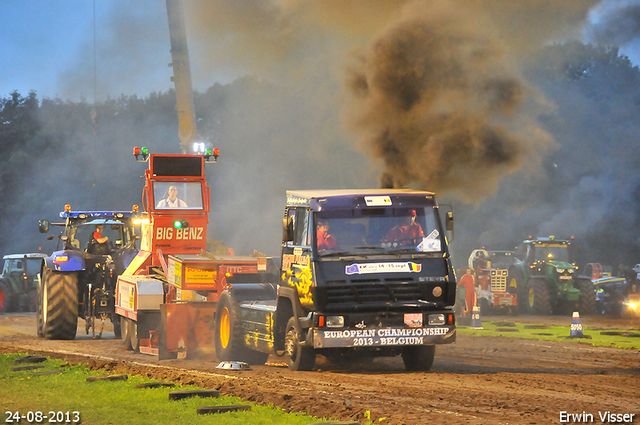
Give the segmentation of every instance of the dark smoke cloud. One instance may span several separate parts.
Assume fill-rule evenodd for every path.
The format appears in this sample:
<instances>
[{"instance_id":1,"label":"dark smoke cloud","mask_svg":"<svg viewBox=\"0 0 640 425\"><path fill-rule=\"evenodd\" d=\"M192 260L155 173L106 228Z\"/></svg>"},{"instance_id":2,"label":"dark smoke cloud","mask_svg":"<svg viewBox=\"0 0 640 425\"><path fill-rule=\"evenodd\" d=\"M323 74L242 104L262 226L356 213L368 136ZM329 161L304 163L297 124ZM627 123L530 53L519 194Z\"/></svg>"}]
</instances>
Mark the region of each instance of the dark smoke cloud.
<instances>
[{"instance_id":1,"label":"dark smoke cloud","mask_svg":"<svg viewBox=\"0 0 640 425\"><path fill-rule=\"evenodd\" d=\"M540 164L532 163L530 152L553 149L552 137L536 124L536 113L541 105L535 105L533 94L539 97L510 64L506 45L487 31L486 21L442 6L435 14L432 8L414 6L406 10L408 17L396 22L371 44L368 50L359 54L357 64L352 67L347 84L355 100L347 112L347 120L362 136L363 149L383 161L384 171L393 181L396 187L410 186L450 193L456 193L467 200L480 201L495 193L502 178L520 168L526 159L534 172Z\"/></svg>"}]
</instances>

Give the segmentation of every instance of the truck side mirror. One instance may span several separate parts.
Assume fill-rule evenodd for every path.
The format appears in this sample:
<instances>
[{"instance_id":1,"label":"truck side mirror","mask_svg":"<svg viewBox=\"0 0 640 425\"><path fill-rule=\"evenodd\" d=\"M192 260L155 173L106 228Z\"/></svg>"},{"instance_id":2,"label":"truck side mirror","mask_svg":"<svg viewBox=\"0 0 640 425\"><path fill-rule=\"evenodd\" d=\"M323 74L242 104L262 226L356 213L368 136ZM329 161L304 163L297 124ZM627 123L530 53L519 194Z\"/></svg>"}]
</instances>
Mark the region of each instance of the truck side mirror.
<instances>
[{"instance_id":1,"label":"truck side mirror","mask_svg":"<svg viewBox=\"0 0 640 425\"><path fill-rule=\"evenodd\" d=\"M39 220L39 232L42 233L48 233L50 224L48 220Z\"/></svg>"},{"instance_id":2,"label":"truck side mirror","mask_svg":"<svg viewBox=\"0 0 640 425\"><path fill-rule=\"evenodd\" d=\"M283 218L283 242L288 242L293 241L293 216L288 217L290 218Z\"/></svg>"},{"instance_id":3,"label":"truck side mirror","mask_svg":"<svg viewBox=\"0 0 640 425\"><path fill-rule=\"evenodd\" d=\"M446 213L446 230L449 231L453 231L454 229L454 218L452 210Z\"/></svg>"}]
</instances>

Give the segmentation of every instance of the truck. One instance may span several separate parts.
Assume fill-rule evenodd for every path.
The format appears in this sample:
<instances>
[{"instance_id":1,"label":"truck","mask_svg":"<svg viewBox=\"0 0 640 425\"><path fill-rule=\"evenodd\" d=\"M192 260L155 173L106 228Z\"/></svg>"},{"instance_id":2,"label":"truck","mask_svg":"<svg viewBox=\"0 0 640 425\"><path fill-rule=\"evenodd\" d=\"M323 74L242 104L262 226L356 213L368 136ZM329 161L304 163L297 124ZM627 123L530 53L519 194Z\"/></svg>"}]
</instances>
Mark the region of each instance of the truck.
<instances>
[{"instance_id":1,"label":"truck","mask_svg":"<svg viewBox=\"0 0 640 425\"><path fill-rule=\"evenodd\" d=\"M518 252L522 259L517 259L509 269L508 274L509 287L514 288L520 301L518 305L521 313L538 315L561 314L568 310L576 310L583 314L595 314L595 292L590 278L583 276L578 276L577 267L572 261L573 253L573 239L565 240L556 239L554 236L525 239Z\"/></svg>"},{"instance_id":2,"label":"truck","mask_svg":"<svg viewBox=\"0 0 640 425\"><path fill-rule=\"evenodd\" d=\"M123 272L137 253L137 238L135 232L135 223L138 218L138 207L134 205L132 211L100 211L72 210L70 205L66 205L60 215L61 221L52 223L45 219L39 221L39 233L48 233L52 227L61 227L60 234L47 236L49 240L58 239L56 249L41 261L37 294L37 332L39 336L49 339L75 339L77 331L78 317L85 319L85 330L96 338L102 336L105 320L111 320L116 337L120 337L120 324L115 315L115 286L117 275ZM103 235L109 239L101 244L93 237L96 226L103 226ZM99 319L100 327L95 331Z\"/></svg>"},{"instance_id":3,"label":"truck","mask_svg":"<svg viewBox=\"0 0 640 425\"><path fill-rule=\"evenodd\" d=\"M224 290L217 310L215 334L219 357L230 359L241 352L282 353L290 370L308 370L313 368L317 353L330 358L392 356L401 355L407 370L429 370L433 363L436 345L455 342L455 316L453 310L456 293L456 282L448 246L445 228L453 231L453 213L448 211L442 223L434 193L407 189L371 189L367 190L313 190L287 191L279 274L274 298L260 300L238 284ZM336 239L335 246L323 250L322 238L327 234L322 226ZM422 229L417 236L401 230L416 224Z\"/></svg>"},{"instance_id":4,"label":"truck","mask_svg":"<svg viewBox=\"0 0 640 425\"><path fill-rule=\"evenodd\" d=\"M455 342L454 308L456 284L445 229L453 230L453 214L448 211L442 220L434 193L404 189L287 191L281 250L278 260L256 252L253 256L216 255L205 251L209 206L209 192L203 168L208 155L174 155L148 154L145 178L141 250L117 281L116 314L121 316L122 340L127 348L164 358L184 358L215 353L218 360L265 364L270 354L284 356L290 370L308 370L313 368L317 354L338 358L353 355L374 357L401 355L407 370L428 370L434 362L435 345ZM186 207L164 208L164 192L173 185L184 195ZM321 248L319 226L324 226L324 239L330 234L337 241L331 248ZM401 226L420 226L419 234L401 236Z\"/></svg>"},{"instance_id":5,"label":"truck","mask_svg":"<svg viewBox=\"0 0 640 425\"><path fill-rule=\"evenodd\" d=\"M508 287L508 268L509 260L513 258L510 251L487 251L485 248L473 250L468 259L468 267L475 271L476 277L476 285L477 303L482 314L505 313L514 315L518 314L518 299L516 293Z\"/></svg>"},{"instance_id":6,"label":"truck","mask_svg":"<svg viewBox=\"0 0 640 425\"><path fill-rule=\"evenodd\" d=\"M40 271L43 259L47 255L40 253L29 253L27 254L9 254L2 257L4 262L2 272L0 276L0 313L16 311L35 311L36 305L38 274Z\"/></svg>"}]
</instances>

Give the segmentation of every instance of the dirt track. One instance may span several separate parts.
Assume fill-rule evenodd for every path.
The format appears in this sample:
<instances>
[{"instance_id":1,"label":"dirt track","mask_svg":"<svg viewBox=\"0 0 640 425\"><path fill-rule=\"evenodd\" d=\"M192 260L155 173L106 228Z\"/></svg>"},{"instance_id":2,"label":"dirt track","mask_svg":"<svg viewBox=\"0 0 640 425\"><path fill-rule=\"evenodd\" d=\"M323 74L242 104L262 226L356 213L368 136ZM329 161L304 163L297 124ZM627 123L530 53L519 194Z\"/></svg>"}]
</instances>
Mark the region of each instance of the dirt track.
<instances>
[{"instance_id":1,"label":"dirt track","mask_svg":"<svg viewBox=\"0 0 640 425\"><path fill-rule=\"evenodd\" d=\"M313 415L343 420L365 420L365 412L370 411L372 419L386 418L387 424L458 423L479 424L496 423L537 424L560 423L560 412L593 414L595 423L600 423L598 412L626 413L635 414L633 423L640 423L640 351L595 347L585 344L562 341L555 342L500 338L458 336L456 344L438 347L433 368L429 373L406 373L400 358L375 360L371 363L345 366L328 364L318 355L318 370L311 372L290 372L279 358L272 356L265 367L253 367L254 371L228 372L217 370L217 360L172 360L158 361L154 357L125 351L113 334L106 331L101 340L92 340L80 327L75 341L48 341L36 338L34 314L0 314L0 352L18 352L41 353L121 373L140 374L151 378L205 386L258 403L271 403L289 411L302 411ZM584 317L582 323L586 330L599 328L640 329L640 320L621 320ZM571 317L526 317L515 320L531 323L570 325Z\"/></svg>"}]
</instances>

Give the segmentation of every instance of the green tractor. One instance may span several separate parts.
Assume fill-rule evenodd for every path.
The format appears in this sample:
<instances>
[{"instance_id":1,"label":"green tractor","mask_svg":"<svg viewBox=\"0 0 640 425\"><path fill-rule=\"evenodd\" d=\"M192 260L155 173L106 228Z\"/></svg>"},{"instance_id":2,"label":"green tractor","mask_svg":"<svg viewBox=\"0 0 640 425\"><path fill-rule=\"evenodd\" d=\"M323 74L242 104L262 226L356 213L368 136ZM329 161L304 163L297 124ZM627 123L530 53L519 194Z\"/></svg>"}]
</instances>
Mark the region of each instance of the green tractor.
<instances>
[{"instance_id":1,"label":"green tractor","mask_svg":"<svg viewBox=\"0 0 640 425\"><path fill-rule=\"evenodd\" d=\"M39 253L31 253L29 254L10 254L3 257L4 263L0 277L0 314L3 313L17 311L35 311L38 280L44 259L47 255Z\"/></svg>"},{"instance_id":2,"label":"green tractor","mask_svg":"<svg viewBox=\"0 0 640 425\"><path fill-rule=\"evenodd\" d=\"M560 314L569 310L578 311L582 314L595 314L595 294L592 282L588 277L582 277L577 275L577 268L572 261L572 240L557 240L551 237L525 240L519 250L519 254L523 260L518 260L510 267L508 272L509 292L517 294L519 310L523 314L543 315Z\"/></svg>"}]
</instances>

